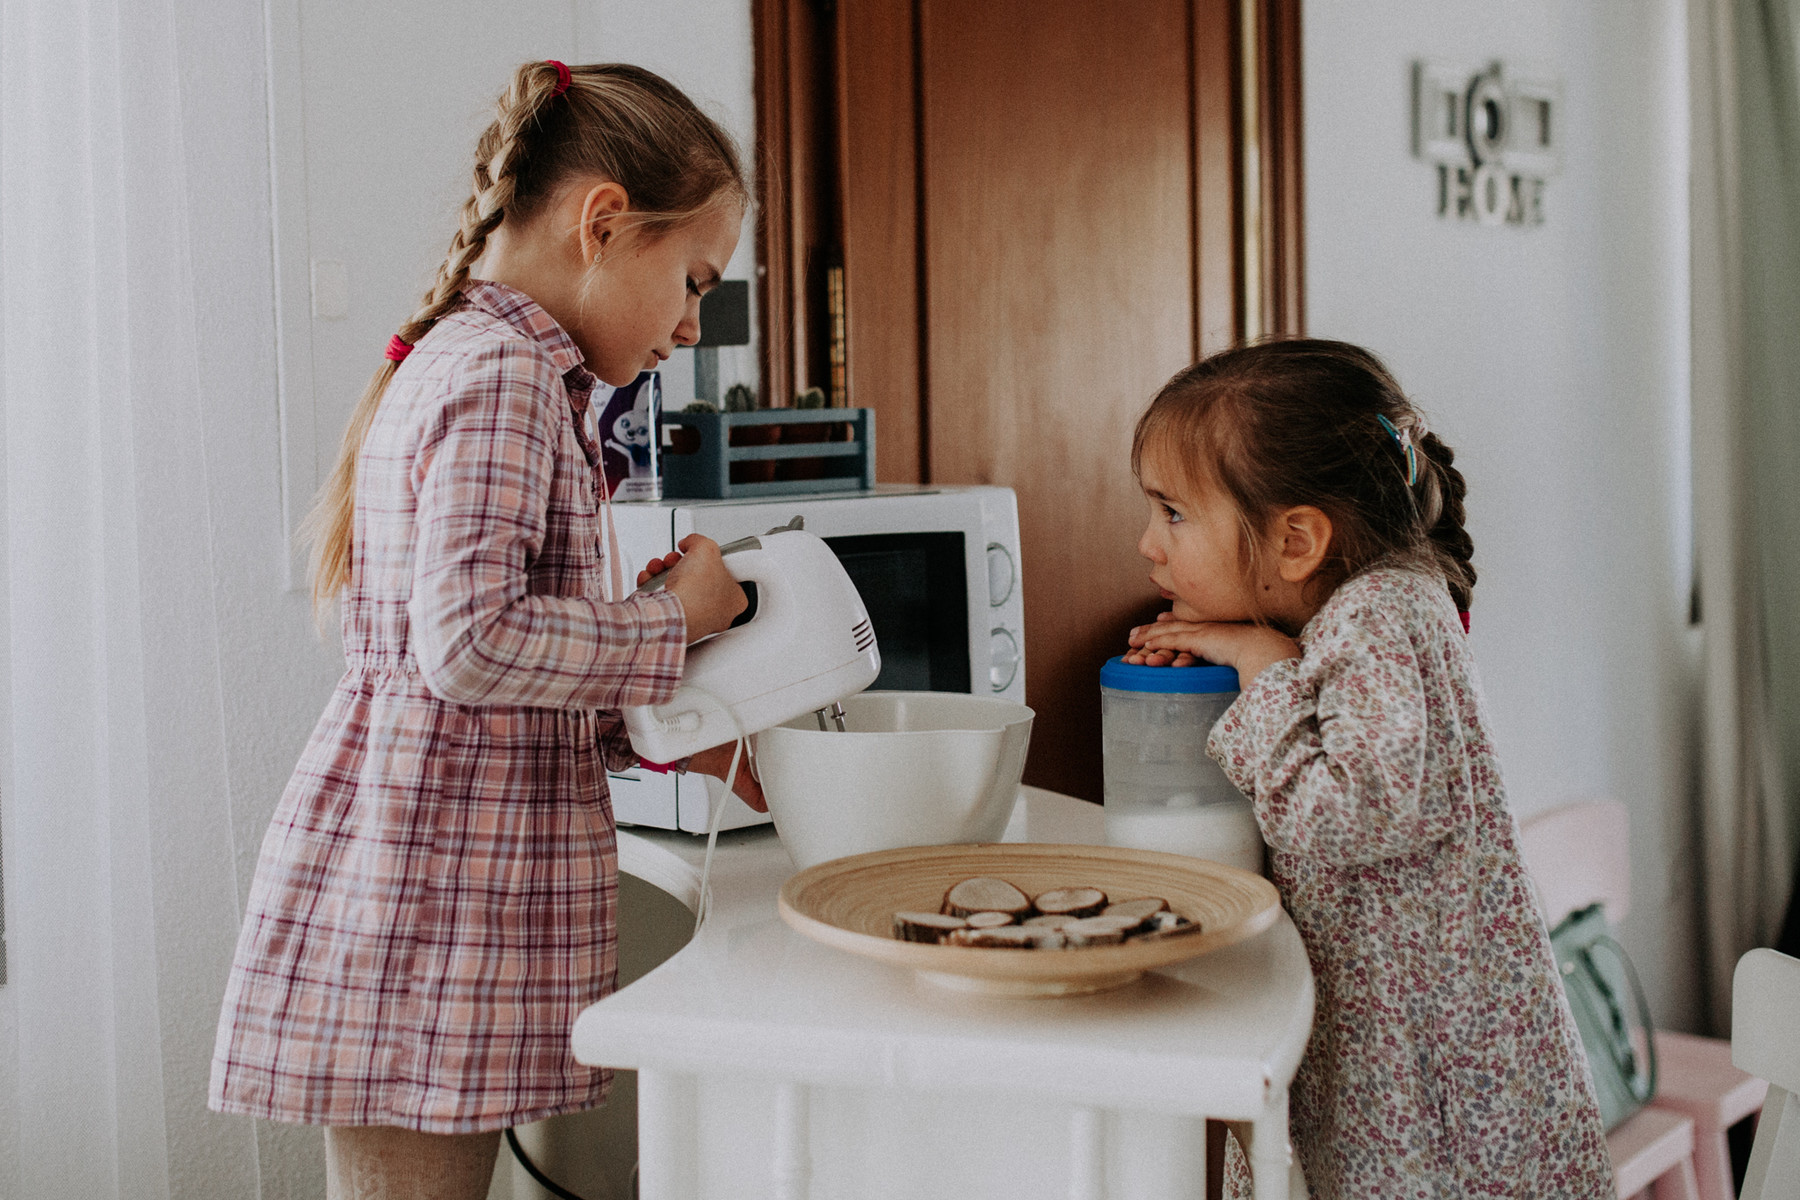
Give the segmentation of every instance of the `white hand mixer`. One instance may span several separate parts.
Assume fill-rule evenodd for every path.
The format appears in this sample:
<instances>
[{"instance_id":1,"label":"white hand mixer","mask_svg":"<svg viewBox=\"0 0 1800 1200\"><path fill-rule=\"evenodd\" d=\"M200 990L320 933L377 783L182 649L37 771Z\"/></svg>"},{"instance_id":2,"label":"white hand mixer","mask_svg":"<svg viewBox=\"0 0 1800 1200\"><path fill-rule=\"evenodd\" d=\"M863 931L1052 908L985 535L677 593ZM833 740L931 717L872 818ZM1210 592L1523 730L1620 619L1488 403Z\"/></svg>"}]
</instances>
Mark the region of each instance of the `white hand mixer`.
<instances>
[{"instance_id":1,"label":"white hand mixer","mask_svg":"<svg viewBox=\"0 0 1800 1200\"><path fill-rule=\"evenodd\" d=\"M838 728L842 729L841 699L866 689L879 675L881 660L874 631L862 599L835 554L797 518L788 526L721 546L726 567L751 598L751 607L731 628L689 647L682 682L665 704L623 708L623 719L634 749L646 760L665 763L769 728L812 710L821 712L821 728L833 708ZM658 576L638 590L661 588L666 577Z\"/></svg>"}]
</instances>

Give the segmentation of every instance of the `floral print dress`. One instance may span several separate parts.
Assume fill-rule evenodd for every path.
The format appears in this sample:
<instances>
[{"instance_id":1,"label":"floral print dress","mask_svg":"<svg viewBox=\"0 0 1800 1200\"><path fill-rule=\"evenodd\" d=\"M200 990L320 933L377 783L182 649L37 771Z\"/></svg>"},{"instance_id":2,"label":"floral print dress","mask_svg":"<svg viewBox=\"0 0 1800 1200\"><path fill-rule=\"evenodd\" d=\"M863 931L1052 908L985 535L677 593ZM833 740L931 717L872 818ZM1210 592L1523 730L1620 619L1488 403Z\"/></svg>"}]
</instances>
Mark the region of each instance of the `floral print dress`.
<instances>
[{"instance_id":1,"label":"floral print dress","mask_svg":"<svg viewBox=\"0 0 1800 1200\"><path fill-rule=\"evenodd\" d=\"M1274 882L1306 945L1317 991L1315 1026L1289 1096L1292 1140L1314 1197L1498 1197L1613 1200L1617 1193L1587 1067L1520 853L1465 636L1443 582L1416 571L1385 566L1365 571L1342 584L1300 635L1303 657L1275 663L1256 676L1209 736L1209 752L1254 804ZM1228 1165L1228 1194L1249 1194L1243 1155L1235 1147Z\"/></svg>"}]
</instances>

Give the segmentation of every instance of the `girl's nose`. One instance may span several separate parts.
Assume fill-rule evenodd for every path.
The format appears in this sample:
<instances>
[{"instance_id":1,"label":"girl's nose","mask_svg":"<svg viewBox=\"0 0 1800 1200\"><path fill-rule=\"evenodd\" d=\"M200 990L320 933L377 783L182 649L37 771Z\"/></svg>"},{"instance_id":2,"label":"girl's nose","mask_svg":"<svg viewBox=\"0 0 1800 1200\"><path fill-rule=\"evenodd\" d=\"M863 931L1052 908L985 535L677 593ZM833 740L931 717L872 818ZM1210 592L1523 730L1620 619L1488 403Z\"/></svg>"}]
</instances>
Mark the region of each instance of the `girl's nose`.
<instances>
[{"instance_id":1,"label":"girl's nose","mask_svg":"<svg viewBox=\"0 0 1800 1200\"><path fill-rule=\"evenodd\" d=\"M1137 547L1140 555L1157 565L1163 565L1164 559L1160 544L1153 536L1153 528L1148 526L1141 536Z\"/></svg>"},{"instance_id":2,"label":"girl's nose","mask_svg":"<svg viewBox=\"0 0 1800 1200\"><path fill-rule=\"evenodd\" d=\"M681 321L677 326L672 339L679 345L692 346L698 342L700 333L699 304L698 299L691 301Z\"/></svg>"}]
</instances>

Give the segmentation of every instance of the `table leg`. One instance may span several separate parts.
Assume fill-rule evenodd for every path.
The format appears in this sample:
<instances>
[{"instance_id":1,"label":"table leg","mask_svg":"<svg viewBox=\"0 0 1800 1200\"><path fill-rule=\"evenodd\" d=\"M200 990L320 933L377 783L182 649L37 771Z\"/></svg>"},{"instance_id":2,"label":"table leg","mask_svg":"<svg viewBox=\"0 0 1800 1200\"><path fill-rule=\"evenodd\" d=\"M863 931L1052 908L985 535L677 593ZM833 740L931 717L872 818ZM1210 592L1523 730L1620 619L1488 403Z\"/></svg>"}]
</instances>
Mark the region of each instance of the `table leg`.
<instances>
[{"instance_id":1,"label":"table leg","mask_svg":"<svg viewBox=\"0 0 1800 1200\"><path fill-rule=\"evenodd\" d=\"M1288 1102L1286 1091L1272 1094L1262 1114L1250 1126L1251 1144L1246 1147L1252 1177L1253 1195L1260 1200L1306 1200L1305 1191L1296 1197L1292 1196L1291 1150L1289 1145Z\"/></svg>"},{"instance_id":2,"label":"table leg","mask_svg":"<svg viewBox=\"0 0 1800 1200\"><path fill-rule=\"evenodd\" d=\"M1077 1107L1071 1116L1070 1133L1070 1163L1069 1200L1104 1200L1105 1174L1103 1115L1100 1110L1090 1107Z\"/></svg>"},{"instance_id":3,"label":"table leg","mask_svg":"<svg viewBox=\"0 0 1800 1200\"><path fill-rule=\"evenodd\" d=\"M642 1200L699 1200L698 1088L695 1076L643 1069L638 1072L638 1123L639 1195Z\"/></svg>"},{"instance_id":4,"label":"table leg","mask_svg":"<svg viewBox=\"0 0 1800 1200\"><path fill-rule=\"evenodd\" d=\"M802 1084L784 1083L777 1086L776 1094L773 1172L774 1195L777 1200L807 1200L811 1179L811 1162L809 1138L809 1089Z\"/></svg>"}]
</instances>

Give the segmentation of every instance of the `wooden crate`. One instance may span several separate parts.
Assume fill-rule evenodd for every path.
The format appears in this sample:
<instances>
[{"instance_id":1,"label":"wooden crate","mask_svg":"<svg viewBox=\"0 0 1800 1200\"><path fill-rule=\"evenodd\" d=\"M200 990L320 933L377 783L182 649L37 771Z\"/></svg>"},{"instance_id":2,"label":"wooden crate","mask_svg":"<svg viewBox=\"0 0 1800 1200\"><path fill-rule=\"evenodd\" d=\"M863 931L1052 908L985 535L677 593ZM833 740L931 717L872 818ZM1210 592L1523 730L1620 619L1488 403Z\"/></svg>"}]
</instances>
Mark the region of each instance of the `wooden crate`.
<instances>
[{"instance_id":1,"label":"wooden crate","mask_svg":"<svg viewBox=\"0 0 1800 1200\"><path fill-rule=\"evenodd\" d=\"M825 409L765 409L746 412L680 412L663 414L661 439L665 499L719 499L873 489L875 481L874 412L866 408L829 408Z\"/></svg>"}]
</instances>

